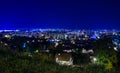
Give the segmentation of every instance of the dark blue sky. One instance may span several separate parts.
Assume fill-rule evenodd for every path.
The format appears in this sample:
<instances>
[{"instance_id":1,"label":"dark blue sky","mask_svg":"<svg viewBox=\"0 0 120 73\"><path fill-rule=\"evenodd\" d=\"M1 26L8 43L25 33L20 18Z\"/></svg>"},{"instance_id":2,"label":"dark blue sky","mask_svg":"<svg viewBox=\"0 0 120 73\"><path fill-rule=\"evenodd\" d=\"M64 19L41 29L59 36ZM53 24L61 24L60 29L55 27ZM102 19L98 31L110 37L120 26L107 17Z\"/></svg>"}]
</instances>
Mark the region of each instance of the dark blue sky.
<instances>
[{"instance_id":1,"label":"dark blue sky","mask_svg":"<svg viewBox=\"0 0 120 73\"><path fill-rule=\"evenodd\" d=\"M24 1L18 0L0 0L0 29L5 29L30 28L58 28L83 29L119 29L120 25L120 1L118 0L53 0L55 1L51 0L22 0Z\"/></svg>"}]
</instances>

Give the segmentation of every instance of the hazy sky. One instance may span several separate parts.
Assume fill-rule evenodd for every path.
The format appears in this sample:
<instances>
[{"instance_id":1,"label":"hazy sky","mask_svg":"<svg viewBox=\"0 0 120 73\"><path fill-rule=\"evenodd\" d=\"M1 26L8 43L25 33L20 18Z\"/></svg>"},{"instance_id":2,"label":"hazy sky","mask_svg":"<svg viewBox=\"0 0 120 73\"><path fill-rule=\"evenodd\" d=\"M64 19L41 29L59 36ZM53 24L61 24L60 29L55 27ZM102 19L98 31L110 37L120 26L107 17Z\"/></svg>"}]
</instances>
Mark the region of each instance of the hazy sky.
<instances>
[{"instance_id":1,"label":"hazy sky","mask_svg":"<svg viewBox=\"0 0 120 73\"><path fill-rule=\"evenodd\" d=\"M30 28L62 28L79 29L119 29L120 25L120 1L118 0L35 0L0 0L0 29L5 29Z\"/></svg>"}]
</instances>

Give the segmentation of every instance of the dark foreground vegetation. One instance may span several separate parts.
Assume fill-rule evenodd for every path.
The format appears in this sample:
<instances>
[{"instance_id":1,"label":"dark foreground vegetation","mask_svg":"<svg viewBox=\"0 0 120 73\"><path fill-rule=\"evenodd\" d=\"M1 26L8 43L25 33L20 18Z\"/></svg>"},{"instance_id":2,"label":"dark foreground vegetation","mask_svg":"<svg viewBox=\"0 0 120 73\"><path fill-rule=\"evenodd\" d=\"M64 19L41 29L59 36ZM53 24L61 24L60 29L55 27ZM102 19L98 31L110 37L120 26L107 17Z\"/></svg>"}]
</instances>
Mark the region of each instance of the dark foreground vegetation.
<instances>
[{"instance_id":1,"label":"dark foreground vegetation","mask_svg":"<svg viewBox=\"0 0 120 73\"><path fill-rule=\"evenodd\" d=\"M31 56L33 57L25 56L23 52L22 54L24 55L20 55L16 52L13 53L12 51L11 53L9 49L4 47L5 48L0 48L0 73L119 73L120 71L120 69L118 68L114 68L110 70L107 70L102 67L103 66L99 66L93 65L94 64L88 66L84 68L74 67L65 66L61 66L57 65L54 61L54 57L53 59L52 55L47 56L49 55L35 54L35 53Z\"/></svg>"},{"instance_id":2,"label":"dark foreground vegetation","mask_svg":"<svg viewBox=\"0 0 120 73\"><path fill-rule=\"evenodd\" d=\"M81 48L78 50L76 48L76 44L73 46L70 42L66 44L71 47L67 47L67 48L71 48L75 49L71 52L73 60L73 65L71 66L61 66L56 64L55 61L55 55L58 53L62 53L65 48L62 45L65 44L63 40L62 42L64 43L56 47L54 47L54 44L49 42L44 39L42 39L42 42L36 43L34 38L30 39L32 40L32 43L28 42L27 39L29 38L22 37L24 38L18 37L14 37L14 39L4 38L0 40L2 40L0 43L0 73L120 73L120 61L119 56L120 58L120 52L114 50L114 45L112 41L109 37L105 37L95 41L90 41L92 49L95 52L91 53L85 53L85 50L83 50L83 46L77 46L77 48ZM88 42L81 41L84 43L81 45L83 45ZM29 43L25 43L24 42L26 41ZM78 43L78 45L80 44L82 43ZM49 50L49 52L46 51ZM26 48L25 45L25 44L26 44ZM86 44L85 46L87 46Z\"/></svg>"}]
</instances>

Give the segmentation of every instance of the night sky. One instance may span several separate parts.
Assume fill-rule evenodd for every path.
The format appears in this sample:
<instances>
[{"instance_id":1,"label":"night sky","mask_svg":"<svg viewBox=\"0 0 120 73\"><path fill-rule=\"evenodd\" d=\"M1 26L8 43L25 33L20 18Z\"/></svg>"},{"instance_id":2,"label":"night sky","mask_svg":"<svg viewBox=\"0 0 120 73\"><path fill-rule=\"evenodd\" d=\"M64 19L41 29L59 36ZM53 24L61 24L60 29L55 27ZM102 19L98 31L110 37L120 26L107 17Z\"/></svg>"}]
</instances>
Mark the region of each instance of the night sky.
<instances>
[{"instance_id":1,"label":"night sky","mask_svg":"<svg viewBox=\"0 0 120 73\"><path fill-rule=\"evenodd\" d=\"M0 0L0 29L23 29L42 28L58 28L77 29L119 29L120 25L120 1L118 0L53 0L31 0Z\"/></svg>"}]
</instances>

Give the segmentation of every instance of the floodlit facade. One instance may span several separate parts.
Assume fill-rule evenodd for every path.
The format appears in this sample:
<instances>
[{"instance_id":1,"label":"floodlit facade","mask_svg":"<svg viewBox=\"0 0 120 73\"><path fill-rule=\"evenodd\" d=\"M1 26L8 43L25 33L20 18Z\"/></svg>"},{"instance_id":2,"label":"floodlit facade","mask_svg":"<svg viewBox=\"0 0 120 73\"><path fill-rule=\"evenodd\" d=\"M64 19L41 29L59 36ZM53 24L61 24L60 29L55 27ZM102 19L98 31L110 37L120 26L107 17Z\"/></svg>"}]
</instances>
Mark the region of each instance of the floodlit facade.
<instances>
[{"instance_id":1,"label":"floodlit facade","mask_svg":"<svg viewBox=\"0 0 120 73\"><path fill-rule=\"evenodd\" d=\"M72 65L73 65L73 60L71 56L71 54L67 53L61 53L60 55L60 53L56 55L56 63L60 65L69 65L67 66Z\"/></svg>"}]
</instances>

